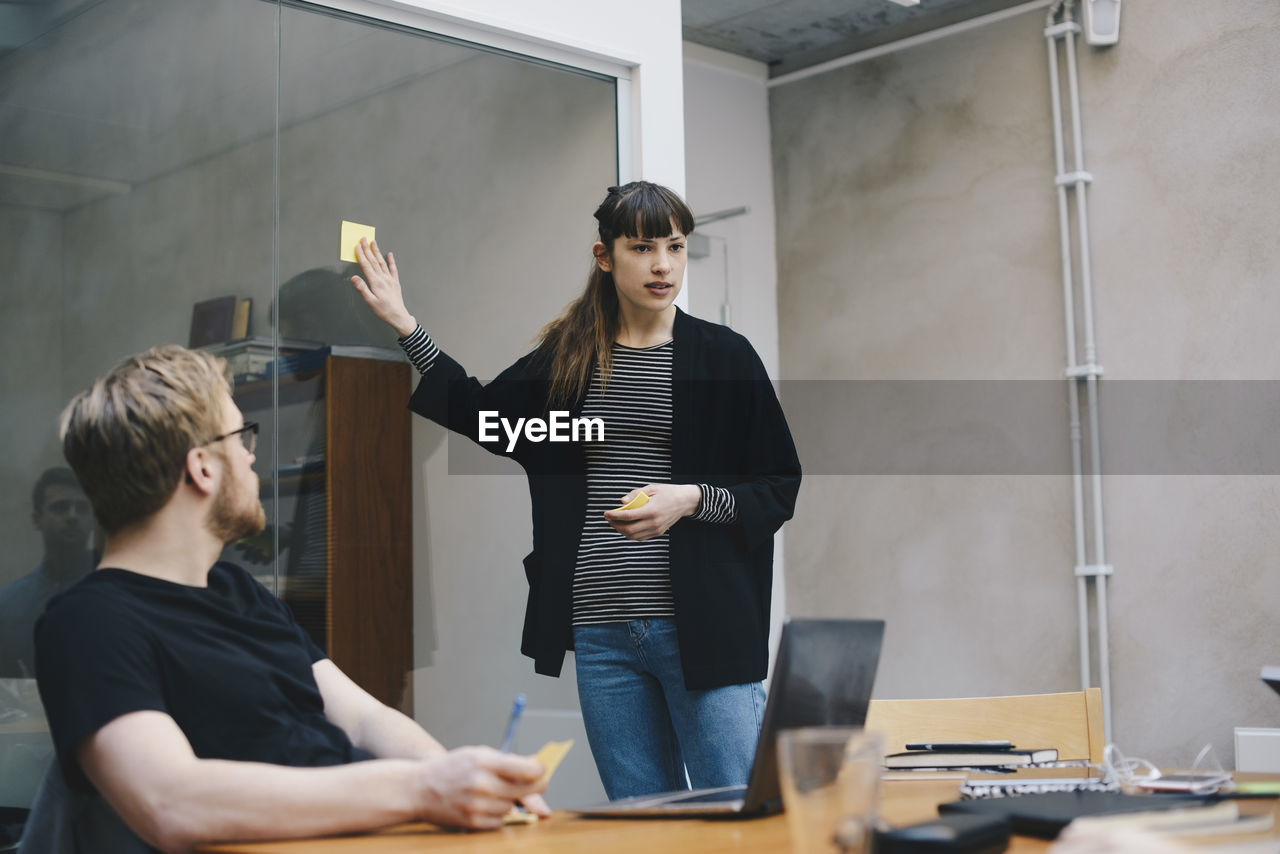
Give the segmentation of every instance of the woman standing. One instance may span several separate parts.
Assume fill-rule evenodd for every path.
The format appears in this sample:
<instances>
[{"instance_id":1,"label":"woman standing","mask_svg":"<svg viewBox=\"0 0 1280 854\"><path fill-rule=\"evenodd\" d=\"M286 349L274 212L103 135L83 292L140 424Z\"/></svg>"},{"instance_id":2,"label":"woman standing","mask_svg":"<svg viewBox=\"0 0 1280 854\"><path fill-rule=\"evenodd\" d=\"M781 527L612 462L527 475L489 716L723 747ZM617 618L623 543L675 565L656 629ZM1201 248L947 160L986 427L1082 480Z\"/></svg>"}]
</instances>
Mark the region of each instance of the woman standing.
<instances>
[{"instance_id":1,"label":"woman standing","mask_svg":"<svg viewBox=\"0 0 1280 854\"><path fill-rule=\"evenodd\" d=\"M761 682L767 671L773 535L792 514L801 472L789 430L764 367L747 339L727 328L691 317L673 305L684 277L686 240L694 226L692 214L676 193L646 181L612 188L595 213L599 234L586 291L542 331L536 349L484 386L436 346L404 304L395 259L363 241L356 251L364 275L351 281L377 316L395 328L405 351L422 375L410 409L519 462L527 472L532 500L533 550L523 562L530 589L521 645L539 673L558 676L566 650L574 649L581 708L594 759L610 799L686 788L685 769L695 788L745 784L750 770L764 706ZM603 435L571 442L533 441L482 428L481 413L496 412L511 425L520 418L549 420L554 412L603 422ZM649 499L642 507L618 509L642 491Z\"/></svg>"}]
</instances>

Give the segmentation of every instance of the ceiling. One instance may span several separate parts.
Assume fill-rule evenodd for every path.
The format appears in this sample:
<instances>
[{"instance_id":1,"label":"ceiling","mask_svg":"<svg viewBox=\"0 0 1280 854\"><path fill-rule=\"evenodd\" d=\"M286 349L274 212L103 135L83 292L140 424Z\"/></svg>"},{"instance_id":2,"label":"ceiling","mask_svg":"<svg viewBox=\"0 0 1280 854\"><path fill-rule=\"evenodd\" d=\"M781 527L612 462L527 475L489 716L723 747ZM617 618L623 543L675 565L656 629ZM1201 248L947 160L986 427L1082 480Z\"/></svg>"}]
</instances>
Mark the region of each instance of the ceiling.
<instances>
[{"instance_id":1,"label":"ceiling","mask_svg":"<svg viewBox=\"0 0 1280 854\"><path fill-rule=\"evenodd\" d=\"M837 58L1022 4L1026 0L921 0L918 6L904 6L890 0L683 0L682 11L685 40L763 62L769 66L770 77L777 77Z\"/></svg>"},{"instance_id":2,"label":"ceiling","mask_svg":"<svg viewBox=\"0 0 1280 854\"><path fill-rule=\"evenodd\" d=\"M688 41L768 63L773 77L842 56L1021 4L1024 0L918 0L918 5L906 6L892 0L684 0L682 4L683 34ZM0 60L10 51L71 20L102 0L0 0Z\"/></svg>"},{"instance_id":3,"label":"ceiling","mask_svg":"<svg viewBox=\"0 0 1280 854\"><path fill-rule=\"evenodd\" d=\"M277 67L274 2L246 3L236 0L0 0L0 204L67 212L104 195L121 194L154 177L269 136L277 120L274 89L260 82L273 76ZM1025 0L923 0L912 8L887 0L684 0L682 8L686 40L767 63L773 77L1020 4ZM418 39L409 50L396 48L405 39L392 30L351 24L288 8L279 123L285 127L465 59L472 50L445 42ZM199 92L200 109L192 116L189 92Z\"/></svg>"}]
</instances>

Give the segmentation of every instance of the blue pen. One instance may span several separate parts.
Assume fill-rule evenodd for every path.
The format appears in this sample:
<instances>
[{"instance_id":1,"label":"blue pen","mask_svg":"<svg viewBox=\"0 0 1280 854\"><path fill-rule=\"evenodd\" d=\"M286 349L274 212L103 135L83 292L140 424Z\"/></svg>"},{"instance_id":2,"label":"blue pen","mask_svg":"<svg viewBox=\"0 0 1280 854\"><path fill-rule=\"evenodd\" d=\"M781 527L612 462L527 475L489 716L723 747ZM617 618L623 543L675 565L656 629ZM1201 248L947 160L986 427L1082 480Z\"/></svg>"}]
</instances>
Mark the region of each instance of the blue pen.
<instances>
[{"instance_id":1,"label":"blue pen","mask_svg":"<svg viewBox=\"0 0 1280 854\"><path fill-rule=\"evenodd\" d=\"M500 747L501 753L508 753L514 745L515 734L517 725L523 710L526 703L526 694L520 693L515 696L508 725Z\"/></svg>"}]
</instances>

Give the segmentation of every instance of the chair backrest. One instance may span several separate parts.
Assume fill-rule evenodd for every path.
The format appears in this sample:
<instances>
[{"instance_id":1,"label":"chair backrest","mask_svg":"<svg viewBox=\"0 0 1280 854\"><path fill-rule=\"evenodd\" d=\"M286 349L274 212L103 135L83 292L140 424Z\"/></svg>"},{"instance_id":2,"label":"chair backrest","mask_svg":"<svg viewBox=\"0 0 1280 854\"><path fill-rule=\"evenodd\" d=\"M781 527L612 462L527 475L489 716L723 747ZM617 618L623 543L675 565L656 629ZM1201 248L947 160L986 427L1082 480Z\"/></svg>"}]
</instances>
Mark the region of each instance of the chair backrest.
<instances>
[{"instance_id":1,"label":"chair backrest","mask_svg":"<svg viewBox=\"0 0 1280 854\"><path fill-rule=\"evenodd\" d=\"M19 854L96 854L107 851L113 854L145 854L153 850L134 834L100 795L73 791L68 784L59 763L55 759L49 765L40 783L17 850Z\"/></svg>"},{"instance_id":2,"label":"chair backrest","mask_svg":"<svg viewBox=\"0 0 1280 854\"><path fill-rule=\"evenodd\" d=\"M1083 759L1101 763L1105 741L1103 730L1100 689L1094 687L1084 691L1046 694L965 698L885 700L871 700L865 728L884 733L886 754L903 751L907 742L967 741L1005 739L1022 748L1057 748L1060 760Z\"/></svg>"}]
</instances>

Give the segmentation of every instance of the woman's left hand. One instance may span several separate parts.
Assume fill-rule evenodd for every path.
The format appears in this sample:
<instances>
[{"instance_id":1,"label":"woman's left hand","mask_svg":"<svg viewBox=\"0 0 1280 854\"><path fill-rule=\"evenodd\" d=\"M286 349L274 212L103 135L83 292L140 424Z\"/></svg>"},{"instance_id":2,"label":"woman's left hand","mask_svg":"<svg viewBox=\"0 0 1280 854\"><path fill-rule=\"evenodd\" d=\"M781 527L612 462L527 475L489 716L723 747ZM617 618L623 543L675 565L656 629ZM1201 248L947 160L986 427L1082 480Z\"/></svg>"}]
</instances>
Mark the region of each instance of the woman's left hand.
<instances>
[{"instance_id":1,"label":"woman's left hand","mask_svg":"<svg viewBox=\"0 0 1280 854\"><path fill-rule=\"evenodd\" d=\"M696 512L701 500L701 489L695 484L649 484L630 492L621 499L620 504L624 504L643 490L649 497L648 503L641 507L630 510L608 510L603 515L611 526L629 539L640 541L660 536L679 520Z\"/></svg>"}]
</instances>

